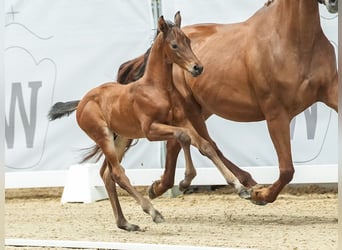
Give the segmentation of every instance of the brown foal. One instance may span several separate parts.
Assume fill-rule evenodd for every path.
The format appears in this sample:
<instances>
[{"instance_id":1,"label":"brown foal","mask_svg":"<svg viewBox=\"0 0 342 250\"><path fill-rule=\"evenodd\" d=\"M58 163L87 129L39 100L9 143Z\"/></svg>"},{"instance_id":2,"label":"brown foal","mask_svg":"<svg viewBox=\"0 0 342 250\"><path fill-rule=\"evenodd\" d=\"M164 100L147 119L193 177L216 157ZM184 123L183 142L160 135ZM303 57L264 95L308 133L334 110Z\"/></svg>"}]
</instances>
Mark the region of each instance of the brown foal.
<instances>
[{"instance_id":1,"label":"brown foal","mask_svg":"<svg viewBox=\"0 0 342 250\"><path fill-rule=\"evenodd\" d=\"M133 138L146 138L151 141L169 140L174 139L179 143L184 151L187 169L194 171L190 153L190 144L194 145L205 155L210 158L226 178L227 182L235 186L240 195L248 197L248 193L238 180L225 166L209 142L200 137L186 116L184 99L173 84L172 75L173 64L191 73L191 77L200 75L203 69L202 65L192 51L189 38L180 30L181 18L179 12L175 16L175 26L165 22L163 17L159 18L158 25L159 33L151 49L148 59L144 76L138 80L127 85L112 82L101 85L91 90L79 101L55 104L59 106L75 106L66 112L60 112L59 117L69 113L76 109L76 118L79 125L90 138L94 140L105 156L105 160L100 171L101 176L104 182L111 203L118 227L130 231L140 230L139 226L128 223L122 212L116 191L116 183L130 194L141 206L144 212L150 214L154 222L160 222L164 221L163 217L153 206L150 201L142 196L130 183L121 165L121 161L127 147ZM54 106L51 110L49 115L51 119L57 118ZM185 181L191 180L193 176L186 176Z\"/></svg>"}]
</instances>

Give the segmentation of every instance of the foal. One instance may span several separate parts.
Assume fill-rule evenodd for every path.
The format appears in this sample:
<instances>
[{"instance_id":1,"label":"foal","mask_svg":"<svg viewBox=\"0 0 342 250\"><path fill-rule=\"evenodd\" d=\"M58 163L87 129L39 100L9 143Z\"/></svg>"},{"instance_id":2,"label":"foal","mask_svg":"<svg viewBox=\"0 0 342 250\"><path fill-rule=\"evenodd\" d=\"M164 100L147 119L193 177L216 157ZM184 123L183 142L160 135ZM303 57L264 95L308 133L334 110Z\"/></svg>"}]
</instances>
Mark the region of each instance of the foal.
<instances>
[{"instance_id":1,"label":"foal","mask_svg":"<svg viewBox=\"0 0 342 250\"><path fill-rule=\"evenodd\" d=\"M79 125L89 137L93 139L105 155L105 161L102 166L100 172L109 196L118 227L128 231L134 231L139 230L139 226L128 223L122 212L116 191L116 183L134 197L141 206L144 212L150 214L154 222L158 223L164 221L163 217L152 205L150 201L142 196L130 183L120 163L128 145L133 138L146 138L151 141L176 139L184 151L185 155L187 168L193 169L190 153L190 144L196 146L201 152L212 160L222 173L224 171L228 183L233 184L241 195L248 193L237 179L224 165L209 142L200 137L185 115L184 100L173 84L172 75L172 64L176 64L196 77L201 74L203 68L199 61L193 53L190 45L190 41L180 29L181 18L179 12L175 16L175 25L169 25L161 16L158 21L158 28L160 32L153 45L147 62L146 71L142 78L128 85L123 85L116 83L106 83L89 91L78 103L76 117ZM50 112L50 117L54 117L54 106ZM73 106L76 102L69 102ZM59 106L68 105L59 103ZM66 115L74 110L69 110Z\"/></svg>"}]
</instances>

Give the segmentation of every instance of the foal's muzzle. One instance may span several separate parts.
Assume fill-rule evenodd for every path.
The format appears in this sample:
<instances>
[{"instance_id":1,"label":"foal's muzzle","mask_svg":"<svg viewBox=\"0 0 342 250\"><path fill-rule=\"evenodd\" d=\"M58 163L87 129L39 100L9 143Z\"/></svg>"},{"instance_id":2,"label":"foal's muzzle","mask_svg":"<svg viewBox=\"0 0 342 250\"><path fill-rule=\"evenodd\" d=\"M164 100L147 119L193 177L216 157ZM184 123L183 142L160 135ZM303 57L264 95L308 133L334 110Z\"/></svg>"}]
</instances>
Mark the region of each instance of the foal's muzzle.
<instances>
[{"instance_id":1,"label":"foal's muzzle","mask_svg":"<svg viewBox=\"0 0 342 250\"><path fill-rule=\"evenodd\" d=\"M192 69L191 72L191 74L195 77L196 77L202 73L203 71L203 66L201 65L195 64Z\"/></svg>"}]
</instances>

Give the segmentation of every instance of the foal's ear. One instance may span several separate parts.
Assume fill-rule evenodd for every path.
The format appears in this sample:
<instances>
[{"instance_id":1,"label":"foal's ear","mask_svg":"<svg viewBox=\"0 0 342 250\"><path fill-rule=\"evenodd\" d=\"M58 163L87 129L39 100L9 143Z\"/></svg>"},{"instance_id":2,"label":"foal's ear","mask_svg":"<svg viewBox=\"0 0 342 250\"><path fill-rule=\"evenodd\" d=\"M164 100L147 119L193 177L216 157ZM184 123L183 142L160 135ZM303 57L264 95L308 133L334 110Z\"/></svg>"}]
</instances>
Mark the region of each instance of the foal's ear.
<instances>
[{"instance_id":1,"label":"foal's ear","mask_svg":"<svg viewBox=\"0 0 342 250\"><path fill-rule=\"evenodd\" d=\"M165 34L166 34L168 30L168 26L166 22L165 21L163 16L160 16L158 20L158 29L159 31L164 33Z\"/></svg>"},{"instance_id":2,"label":"foal's ear","mask_svg":"<svg viewBox=\"0 0 342 250\"><path fill-rule=\"evenodd\" d=\"M174 17L174 21L175 25L179 27L180 29L181 23L181 18L180 11L177 11L177 12Z\"/></svg>"}]
</instances>

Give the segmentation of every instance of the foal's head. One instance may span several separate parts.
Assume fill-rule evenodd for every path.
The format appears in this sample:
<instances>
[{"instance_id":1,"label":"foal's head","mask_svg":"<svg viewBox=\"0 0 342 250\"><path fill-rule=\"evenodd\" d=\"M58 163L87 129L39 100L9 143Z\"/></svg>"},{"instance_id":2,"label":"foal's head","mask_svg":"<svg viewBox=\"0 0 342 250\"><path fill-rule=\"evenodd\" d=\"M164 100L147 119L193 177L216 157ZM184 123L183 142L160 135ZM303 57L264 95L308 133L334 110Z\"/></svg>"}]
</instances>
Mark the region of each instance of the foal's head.
<instances>
[{"instance_id":1,"label":"foal's head","mask_svg":"<svg viewBox=\"0 0 342 250\"><path fill-rule=\"evenodd\" d=\"M318 0L318 2L325 4L327 9L330 13L337 13L338 11L338 0Z\"/></svg>"},{"instance_id":2,"label":"foal's head","mask_svg":"<svg viewBox=\"0 0 342 250\"><path fill-rule=\"evenodd\" d=\"M175 24L166 23L162 15L158 21L158 30L162 33L164 45L164 51L166 55L167 60L178 65L189 72L195 77L201 74L203 70L203 67L193 52L190 45L190 39L184 34L180 28L181 22L181 17L179 12L177 12L174 19Z\"/></svg>"}]
</instances>

